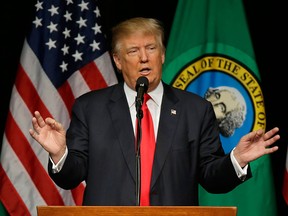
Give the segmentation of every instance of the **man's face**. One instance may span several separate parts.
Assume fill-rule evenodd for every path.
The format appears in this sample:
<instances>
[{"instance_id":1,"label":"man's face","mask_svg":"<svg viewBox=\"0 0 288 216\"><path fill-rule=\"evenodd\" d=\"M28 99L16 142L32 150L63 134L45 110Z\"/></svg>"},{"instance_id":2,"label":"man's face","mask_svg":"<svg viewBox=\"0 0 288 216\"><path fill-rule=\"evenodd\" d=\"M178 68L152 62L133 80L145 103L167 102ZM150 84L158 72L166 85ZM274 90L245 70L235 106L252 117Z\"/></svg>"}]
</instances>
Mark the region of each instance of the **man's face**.
<instances>
[{"instance_id":1,"label":"man's face","mask_svg":"<svg viewBox=\"0 0 288 216\"><path fill-rule=\"evenodd\" d=\"M146 76L149 81L149 87L148 92L156 88L159 83L161 79L162 73L162 66L164 62L165 55L159 44L156 41L155 36L151 35L144 35L139 33L135 33L126 37L122 39L121 44L121 48L119 53L113 55L114 60L117 67L122 73L124 79L127 84L131 89L135 89L137 79L141 76Z\"/></svg>"}]
</instances>

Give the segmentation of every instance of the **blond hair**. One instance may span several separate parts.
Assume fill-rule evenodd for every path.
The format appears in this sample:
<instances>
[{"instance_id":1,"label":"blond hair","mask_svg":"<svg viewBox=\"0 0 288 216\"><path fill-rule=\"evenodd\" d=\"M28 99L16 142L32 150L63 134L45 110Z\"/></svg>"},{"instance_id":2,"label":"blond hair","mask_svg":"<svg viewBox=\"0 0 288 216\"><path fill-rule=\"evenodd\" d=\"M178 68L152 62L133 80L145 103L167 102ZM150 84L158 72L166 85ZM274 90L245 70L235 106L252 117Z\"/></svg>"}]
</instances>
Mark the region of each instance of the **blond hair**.
<instances>
[{"instance_id":1,"label":"blond hair","mask_svg":"<svg viewBox=\"0 0 288 216\"><path fill-rule=\"evenodd\" d=\"M164 42L164 29L162 24L159 20L152 18L136 17L124 21L113 27L112 30L111 49L112 53L117 53L120 51L121 47L121 39L127 37L127 35L130 35L136 33L140 33L139 32L145 35L155 35L157 43L158 43L163 51L165 51Z\"/></svg>"}]
</instances>

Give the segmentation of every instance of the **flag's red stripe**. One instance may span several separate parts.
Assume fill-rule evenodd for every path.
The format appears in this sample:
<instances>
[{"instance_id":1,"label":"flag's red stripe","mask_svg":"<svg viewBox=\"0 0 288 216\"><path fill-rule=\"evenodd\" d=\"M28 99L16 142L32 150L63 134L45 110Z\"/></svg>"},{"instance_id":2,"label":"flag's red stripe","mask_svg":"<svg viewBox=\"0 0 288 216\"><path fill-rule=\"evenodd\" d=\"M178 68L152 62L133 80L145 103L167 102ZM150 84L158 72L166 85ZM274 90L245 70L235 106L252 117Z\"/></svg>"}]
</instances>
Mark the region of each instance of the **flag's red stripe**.
<instances>
[{"instance_id":1,"label":"flag's red stripe","mask_svg":"<svg viewBox=\"0 0 288 216\"><path fill-rule=\"evenodd\" d=\"M283 190L283 194L284 200L285 200L287 205L288 205L288 172L287 168L285 169L284 178ZM288 158L288 155L287 156Z\"/></svg>"},{"instance_id":2,"label":"flag's red stripe","mask_svg":"<svg viewBox=\"0 0 288 216\"><path fill-rule=\"evenodd\" d=\"M75 204L79 206L83 204L83 198L85 186L82 184L79 185L79 186L74 189L71 190L71 191Z\"/></svg>"},{"instance_id":3,"label":"flag's red stripe","mask_svg":"<svg viewBox=\"0 0 288 216\"><path fill-rule=\"evenodd\" d=\"M8 112L6 132L7 139L13 149L19 158L22 164L26 169L31 178L45 201L49 205L64 205L64 203L61 196L47 173L32 150L30 145L14 120L10 112ZM47 160L49 159L47 156Z\"/></svg>"},{"instance_id":4,"label":"flag's red stripe","mask_svg":"<svg viewBox=\"0 0 288 216\"><path fill-rule=\"evenodd\" d=\"M69 109L69 115L71 118L71 112L73 104L75 100L75 98L72 91L70 86L68 82L66 81L62 86L58 88L58 93L61 95L62 99L64 102L67 108L68 111Z\"/></svg>"},{"instance_id":5,"label":"flag's red stripe","mask_svg":"<svg viewBox=\"0 0 288 216\"><path fill-rule=\"evenodd\" d=\"M10 181L4 170L2 166L0 164L0 174L1 178L0 180L1 184L0 191L0 197L1 201L5 207L6 209L10 214L11 215L30 215L29 211L26 206L25 204L19 195Z\"/></svg>"},{"instance_id":6,"label":"flag's red stripe","mask_svg":"<svg viewBox=\"0 0 288 216\"><path fill-rule=\"evenodd\" d=\"M28 108L32 114L37 110L43 115L41 116L51 116L51 114L48 110L37 92L37 89L36 89L24 70L20 64L15 82L15 85L18 90L19 93L26 104Z\"/></svg>"},{"instance_id":7,"label":"flag's red stripe","mask_svg":"<svg viewBox=\"0 0 288 216\"><path fill-rule=\"evenodd\" d=\"M87 84L91 90L103 88L108 86L105 80L102 75L97 66L94 62L90 62L90 63L81 68L80 71Z\"/></svg>"}]
</instances>

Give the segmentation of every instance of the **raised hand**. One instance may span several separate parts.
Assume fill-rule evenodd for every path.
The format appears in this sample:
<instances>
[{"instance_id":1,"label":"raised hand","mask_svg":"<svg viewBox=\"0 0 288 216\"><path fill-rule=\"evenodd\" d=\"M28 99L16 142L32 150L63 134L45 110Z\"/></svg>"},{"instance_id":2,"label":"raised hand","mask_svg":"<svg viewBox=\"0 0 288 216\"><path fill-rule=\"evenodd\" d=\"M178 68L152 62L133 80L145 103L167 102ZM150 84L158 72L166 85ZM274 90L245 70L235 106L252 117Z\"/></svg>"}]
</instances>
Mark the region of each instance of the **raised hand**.
<instances>
[{"instance_id":1,"label":"raised hand","mask_svg":"<svg viewBox=\"0 0 288 216\"><path fill-rule=\"evenodd\" d=\"M280 135L277 134L280 128L276 127L272 129L265 133L264 134L264 130L260 129L256 131L251 132L241 138L238 144L234 150L234 156L238 162L241 167L243 167L249 163L250 162L266 154L270 154L278 150L278 146L274 146L272 147L270 146L276 142L276 141L280 139Z\"/></svg>"},{"instance_id":2,"label":"raised hand","mask_svg":"<svg viewBox=\"0 0 288 216\"><path fill-rule=\"evenodd\" d=\"M35 115L32 119L32 123L33 129L29 129L29 132L32 137L49 153L51 158L53 159L54 163L57 163L61 158L64 155L66 147L66 132L64 128L61 123L58 122L54 119L49 117L44 120L40 113L36 110L34 114Z\"/></svg>"}]
</instances>

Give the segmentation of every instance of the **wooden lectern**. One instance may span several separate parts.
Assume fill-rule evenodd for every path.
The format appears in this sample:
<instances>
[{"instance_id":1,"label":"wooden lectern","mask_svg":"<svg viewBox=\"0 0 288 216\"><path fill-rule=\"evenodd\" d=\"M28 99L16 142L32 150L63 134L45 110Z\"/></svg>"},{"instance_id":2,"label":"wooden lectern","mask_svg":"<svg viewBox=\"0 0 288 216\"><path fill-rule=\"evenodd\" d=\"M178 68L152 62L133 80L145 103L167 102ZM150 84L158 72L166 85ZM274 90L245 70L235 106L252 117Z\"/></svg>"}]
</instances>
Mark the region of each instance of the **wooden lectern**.
<instances>
[{"instance_id":1,"label":"wooden lectern","mask_svg":"<svg viewBox=\"0 0 288 216\"><path fill-rule=\"evenodd\" d=\"M222 207L200 206L144 206L82 206L37 206L37 215L40 216L91 216L139 216L237 216L237 207Z\"/></svg>"}]
</instances>

